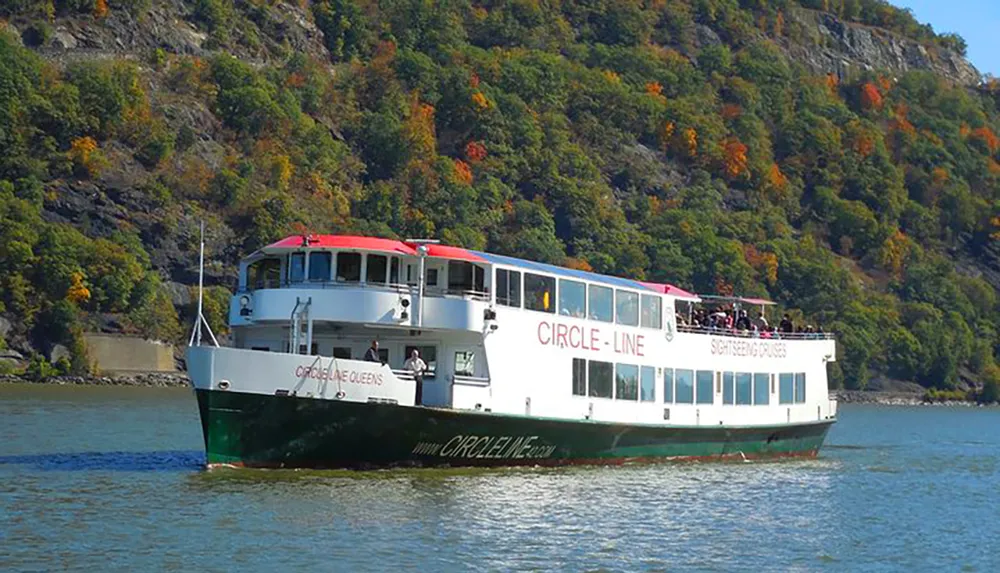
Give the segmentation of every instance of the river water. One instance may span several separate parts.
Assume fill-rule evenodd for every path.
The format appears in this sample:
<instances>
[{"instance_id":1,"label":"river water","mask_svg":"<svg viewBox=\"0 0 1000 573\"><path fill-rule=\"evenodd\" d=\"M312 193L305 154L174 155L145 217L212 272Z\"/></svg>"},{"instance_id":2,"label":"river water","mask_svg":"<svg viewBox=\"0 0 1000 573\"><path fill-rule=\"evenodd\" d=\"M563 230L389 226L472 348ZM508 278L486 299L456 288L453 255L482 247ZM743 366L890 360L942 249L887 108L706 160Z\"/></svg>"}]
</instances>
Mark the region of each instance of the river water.
<instances>
[{"instance_id":1,"label":"river water","mask_svg":"<svg viewBox=\"0 0 1000 573\"><path fill-rule=\"evenodd\" d=\"M0 570L182 571L545 570L671 571L676 570L758 571L829 570L904 571L1000 571L997 526L1000 516L1000 409L845 406L819 459L762 463L697 463L597 468L482 470L417 470L359 473L200 469L203 453L195 399L187 389L161 389L0 385Z\"/></svg>"}]
</instances>

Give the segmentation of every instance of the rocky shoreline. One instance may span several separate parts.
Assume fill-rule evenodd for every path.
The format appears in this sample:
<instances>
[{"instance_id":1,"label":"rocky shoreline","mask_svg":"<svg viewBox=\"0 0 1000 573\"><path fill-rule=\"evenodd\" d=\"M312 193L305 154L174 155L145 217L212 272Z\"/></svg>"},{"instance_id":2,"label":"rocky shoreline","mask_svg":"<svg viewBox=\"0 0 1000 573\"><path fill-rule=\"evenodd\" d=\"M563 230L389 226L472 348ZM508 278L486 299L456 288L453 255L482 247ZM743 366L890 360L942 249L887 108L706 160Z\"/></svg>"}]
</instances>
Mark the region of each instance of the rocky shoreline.
<instances>
[{"instance_id":1,"label":"rocky shoreline","mask_svg":"<svg viewBox=\"0 0 1000 573\"><path fill-rule=\"evenodd\" d=\"M889 406L950 406L973 407L980 406L976 402L966 401L927 401L922 393L896 392L862 391L834 390L830 393L832 398L836 398L839 404L863 404Z\"/></svg>"},{"instance_id":2,"label":"rocky shoreline","mask_svg":"<svg viewBox=\"0 0 1000 573\"><path fill-rule=\"evenodd\" d=\"M112 386L159 387L189 387L189 380L186 374L182 372L175 373L149 373L119 374L111 376L57 376L40 380L36 380L21 376L13 375L6 375L0 376L0 384L5 383L63 385Z\"/></svg>"}]
</instances>

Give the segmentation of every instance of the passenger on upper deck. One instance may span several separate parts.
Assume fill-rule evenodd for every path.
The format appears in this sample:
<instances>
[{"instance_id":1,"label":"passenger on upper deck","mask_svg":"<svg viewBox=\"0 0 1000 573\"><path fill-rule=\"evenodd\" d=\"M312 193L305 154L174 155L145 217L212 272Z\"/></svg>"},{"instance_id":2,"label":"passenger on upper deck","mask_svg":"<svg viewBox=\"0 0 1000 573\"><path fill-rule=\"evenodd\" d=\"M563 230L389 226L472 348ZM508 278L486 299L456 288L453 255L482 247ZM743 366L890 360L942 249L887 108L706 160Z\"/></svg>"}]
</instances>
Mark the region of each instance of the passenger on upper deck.
<instances>
[{"instance_id":1,"label":"passenger on upper deck","mask_svg":"<svg viewBox=\"0 0 1000 573\"><path fill-rule=\"evenodd\" d=\"M782 319L779 326L781 333L794 333L794 326L788 314L785 314Z\"/></svg>"}]
</instances>

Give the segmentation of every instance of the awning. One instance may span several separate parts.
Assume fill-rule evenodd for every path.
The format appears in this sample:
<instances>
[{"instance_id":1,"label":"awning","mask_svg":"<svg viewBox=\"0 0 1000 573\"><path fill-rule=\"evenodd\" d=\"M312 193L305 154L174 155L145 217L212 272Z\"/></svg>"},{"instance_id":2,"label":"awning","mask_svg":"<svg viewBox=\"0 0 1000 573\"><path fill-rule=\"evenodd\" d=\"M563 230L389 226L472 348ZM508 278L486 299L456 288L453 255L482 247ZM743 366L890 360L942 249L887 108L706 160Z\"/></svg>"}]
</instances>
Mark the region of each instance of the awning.
<instances>
[{"instance_id":1,"label":"awning","mask_svg":"<svg viewBox=\"0 0 1000 573\"><path fill-rule=\"evenodd\" d=\"M402 254L414 256L417 254L414 248L401 241L383 238L345 235L293 235L285 238L260 249L262 252L270 254L286 251L300 250L308 248L347 249Z\"/></svg>"}]
</instances>

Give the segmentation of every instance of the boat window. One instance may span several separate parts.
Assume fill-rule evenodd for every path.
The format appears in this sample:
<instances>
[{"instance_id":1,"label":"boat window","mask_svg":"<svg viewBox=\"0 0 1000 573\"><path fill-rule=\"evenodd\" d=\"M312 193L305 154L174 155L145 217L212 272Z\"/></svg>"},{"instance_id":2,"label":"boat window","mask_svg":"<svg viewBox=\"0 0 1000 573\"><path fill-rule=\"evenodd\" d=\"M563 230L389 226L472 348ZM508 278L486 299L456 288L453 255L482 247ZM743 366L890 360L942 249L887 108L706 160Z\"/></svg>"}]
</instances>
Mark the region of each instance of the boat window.
<instances>
[{"instance_id":1,"label":"boat window","mask_svg":"<svg viewBox=\"0 0 1000 573\"><path fill-rule=\"evenodd\" d=\"M779 376L779 404L790 404L794 403L794 375L791 373L781 373Z\"/></svg>"},{"instance_id":2,"label":"boat window","mask_svg":"<svg viewBox=\"0 0 1000 573\"><path fill-rule=\"evenodd\" d=\"M675 390L676 394L675 399L675 403L681 403L690 404L694 403L694 372L690 370L677 369L675 372Z\"/></svg>"},{"instance_id":3,"label":"boat window","mask_svg":"<svg viewBox=\"0 0 1000 573\"><path fill-rule=\"evenodd\" d=\"M314 342L311 344L310 351L310 355L311 355L315 356L319 354L319 347L318 343Z\"/></svg>"},{"instance_id":4,"label":"boat window","mask_svg":"<svg viewBox=\"0 0 1000 573\"><path fill-rule=\"evenodd\" d=\"M476 376L476 353L470 350L460 350L455 353L455 375L460 376Z\"/></svg>"},{"instance_id":5,"label":"boat window","mask_svg":"<svg viewBox=\"0 0 1000 573\"><path fill-rule=\"evenodd\" d=\"M305 253L294 253L290 256L289 275L289 281L293 283L303 282L305 278Z\"/></svg>"},{"instance_id":6,"label":"boat window","mask_svg":"<svg viewBox=\"0 0 1000 573\"><path fill-rule=\"evenodd\" d=\"M405 347L405 357L408 358L411 356L413 350L417 350L421 359L425 362L427 369L424 373L425 377L434 377L436 370L436 356L437 346L421 346L410 345Z\"/></svg>"},{"instance_id":7,"label":"boat window","mask_svg":"<svg viewBox=\"0 0 1000 573\"><path fill-rule=\"evenodd\" d=\"M621 290L615 290L616 324L631 326L639 326L639 315L638 311L639 301L639 294L634 292Z\"/></svg>"},{"instance_id":8,"label":"boat window","mask_svg":"<svg viewBox=\"0 0 1000 573\"><path fill-rule=\"evenodd\" d=\"M697 401L698 404L712 404L714 401L714 372L710 371L696 371Z\"/></svg>"},{"instance_id":9,"label":"boat window","mask_svg":"<svg viewBox=\"0 0 1000 573\"><path fill-rule=\"evenodd\" d=\"M518 271L511 271L504 269L496 269L496 298L497 304L505 306L517 307L521 307L521 273Z\"/></svg>"},{"instance_id":10,"label":"boat window","mask_svg":"<svg viewBox=\"0 0 1000 573\"><path fill-rule=\"evenodd\" d=\"M736 405L750 405L752 402L752 375L749 373L736 373Z\"/></svg>"},{"instance_id":11,"label":"boat window","mask_svg":"<svg viewBox=\"0 0 1000 573\"><path fill-rule=\"evenodd\" d=\"M458 294L473 292L480 293L485 291L484 282L484 269L467 261L449 261L448 266L448 291Z\"/></svg>"},{"instance_id":12,"label":"boat window","mask_svg":"<svg viewBox=\"0 0 1000 573\"><path fill-rule=\"evenodd\" d=\"M674 399L674 371L670 368L663 368L663 403L672 403Z\"/></svg>"},{"instance_id":13,"label":"boat window","mask_svg":"<svg viewBox=\"0 0 1000 573\"><path fill-rule=\"evenodd\" d=\"M577 318L586 318L586 285L581 282L563 279L559 279L559 314Z\"/></svg>"},{"instance_id":14,"label":"boat window","mask_svg":"<svg viewBox=\"0 0 1000 573\"><path fill-rule=\"evenodd\" d=\"M573 395L582 396L586 396L586 360L578 358L574 358L572 361L572 385Z\"/></svg>"},{"instance_id":15,"label":"boat window","mask_svg":"<svg viewBox=\"0 0 1000 573\"><path fill-rule=\"evenodd\" d=\"M608 398L612 398L613 384L614 368L612 363L597 361L589 361L588 366L588 393L589 397Z\"/></svg>"},{"instance_id":16,"label":"boat window","mask_svg":"<svg viewBox=\"0 0 1000 573\"><path fill-rule=\"evenodd\" d=\"M615 399L636 401L638 398L638 366L629 364L622 364L616 364L616 377Z\"/></svg>"},{"instance_id":17,"label":"boat window","mask_svg":"<svg viewBox=\"0 0 1000 573\"><path fill-rule=\"evenodd\" d=\"M759 405L768 405L769 401L769 382L770 376L766 373L754 373L754 404Z\"/></svg>"},{"instance_id":18,"label":"boat window","mask_svg":"<svg viewBox=\"0 0 1000 573\"><path fill-rule=\"evenodd\" d=\"M723 380L723 404L732 405L735 403L735 397L734 372L724 372L722 376Z\"/></svg>"},{"instance_id":19,"label":"boat window","mask_svg":"<svg viewBox=\"0 0 1000 573\"><path fill-rule=\"evenodd\" d=\"M366 283L384 284L386 282L388 257L383 255L368 254L367 259Z\"/></svg>"},{"instance_id":20,"label":"boat window","mask_svg":"<svg viewBox=\"0 0 1000 573\"><path fill-rule=\"evenodd\" d=\"M525 308L531 310L550 313L554 313L554 295L556 282L554 277L525 273L524 276Z\"/></svg>"},{"instance_id":21,"label":"boat window","mask_svg":"<svg viewBox=\"0 0 1000 573\"><path fill-rule=\"evenodd\" d=\"M642 366L640 370L640 400L644 402L651 402L655 401L655 391L656 381L655 368L651 366Z\"/></svg>"},{"instance_id":22,"label":"boat window","mask_svg":"<svg viewBox=\"0 0 1000 573\"><path fill-rule=\"evenodd\" d=\"M662 300L659 296L642 294L641 297L641 326L647 328L662 329Z\"/></svg>"},{"instance_id":23,"label":"boat window","mask_svg":"<svg viewBox=\"0 0 1000 573\"><path fill-rule=\"evenodd\" d=\"M342 252L337 254L336 265L336 276L338 281L349 282L359 282L361 278L361 269L362 257L360 253Z\"/></svg>"},{"instance_id":24,"label":"boat window","mask_svg":"<svg viewBox=\"0 0 1000 573\"><path fill-rule=\"evenodd\" d=\"M613 288L606 287L595 285L589 285L588 290L588 300L589 318L604 322L613 322L614 316Z\"/></svg>"},{"instance_id":25,"label":"boat window","mask_svg":"<svg viewBox=\"0 0 1000 573\"><path fill-rule=\"evenodd\" d=\"M275 288L280 285L281 263L279 259L275 258L265 258L254 263L249 266L248 271L247 284L249 288L254 289Z\"/></svg>"},{"instance_id":26,"label":"boat window","mask_svg":"<svg viewBox=\"0 0 1000 573\"><path fill-rule=\"evenodd\" d=\"M392 257L390 261L390 272L389 283L394 285L399 283L399 272L400 262L397 257Z\"/></svg>"},{"instance_id":27,"label":"boat window","mask_svg":"<svg viewBox=\"0 0 1000 573\"><path fill-rule=\"evenodd\" d=\"M427 268L425 272L425 286L437 286L438 282L438 275L439 273L437 268Z\"/></svg>"},{"instance_id":28,"label":"boat window","mask_svg":"<svg viewBox=\"0 0 1000 573\"><path fill-rule=\"evenodd\" d=\"M329 252L311 252L309 255L309 268L308 275L310 281L329 281L331 277L331 268L332 254Z\"/></svg>"},{"instance_id":29,"label":"boat window","mask_svg":"<svg viewBox=\"0 0 1000 573\"><path fill-rule=\"evenodd\" d=\"M385 348L378 348L378 354L380 363L385 364L389 364L389 355L390 357L389 349Z\"/></svg>"},{"instance_id":30,"label":"boat window","mask_svg":"<svg viewBox=\"0 0 1000 573\"><path fill-rule=\"evenodd\" d=\"M804 403L806 400L806 377L805 373L795 373L794 396L796 403Z\"/></svg>"},{"instance_id":31,"label":"boat window","mask_svg":"<svg viewBox=\"0 0 1000 573\"><path fill-rule=\"evenodd\" d=\"M333 347L333 357L336 359L351 359L352 355L351 347Z\"/></svg>"}]
</instances>

